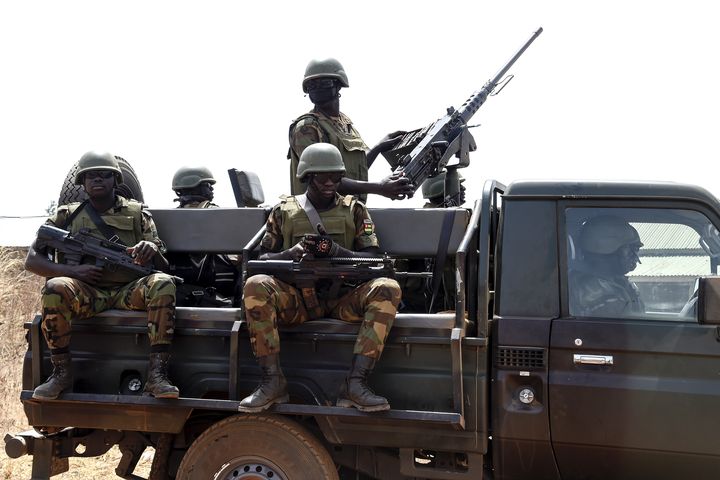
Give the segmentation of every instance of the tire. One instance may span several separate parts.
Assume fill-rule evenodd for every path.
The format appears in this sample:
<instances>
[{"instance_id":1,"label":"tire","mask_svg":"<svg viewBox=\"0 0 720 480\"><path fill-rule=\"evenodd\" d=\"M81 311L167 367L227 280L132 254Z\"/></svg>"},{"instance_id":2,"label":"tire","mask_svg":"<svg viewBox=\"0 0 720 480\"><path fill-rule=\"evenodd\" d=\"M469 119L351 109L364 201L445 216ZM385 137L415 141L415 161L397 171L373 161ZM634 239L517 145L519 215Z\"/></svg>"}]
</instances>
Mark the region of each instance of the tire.
<instances>
[{"instance_id":1,"label":"tire","mask_svg":"<svg viewBox=\"0 0 720 480\"><path fill-rule=\"evenodd\" d=\"M123 181L125 182L118 187L118 193L123 196L140 202L144 202L142 190L138 178L131 165L126 160L121 157L115 156L123 175ZM75 185L74 182L76 173L78 169L77 161L71 168L66 176L61 189L58 201L58 205L64 205L75 202L80 202L88 198L81 185Z\"/></svg>"},{"instance_id":2,"label":"tire","mask_svg":"<svg viewBox=\"0 0 720 480\"><path fill-rule=\"evenodd\" d=\"M337 470L328 452L313 435L295 421L281 417L269 415L236 415L218 422L202 433L191 445L181 462L176 478L178 480L201 480L212 479L219 480L242 479L262 480L266 479L279 480L338 480Z\"/></svg>"}]
</instances>

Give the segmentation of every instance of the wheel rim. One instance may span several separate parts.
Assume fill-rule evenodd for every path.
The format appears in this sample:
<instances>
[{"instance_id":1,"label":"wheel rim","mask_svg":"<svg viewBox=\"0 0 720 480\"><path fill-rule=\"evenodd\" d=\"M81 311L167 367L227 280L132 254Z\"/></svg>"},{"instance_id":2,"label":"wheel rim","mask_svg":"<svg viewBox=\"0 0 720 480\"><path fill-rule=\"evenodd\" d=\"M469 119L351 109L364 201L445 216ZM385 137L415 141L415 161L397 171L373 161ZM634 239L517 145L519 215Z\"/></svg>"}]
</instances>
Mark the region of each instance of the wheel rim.
<instances>
[{"instance_id":1,"label":"wheel rim","mask_svg":"<svg viewBox=\"0 0 720 480\"><path fill-rule=\"evenodd\" d=\"M239 457L228 462L213 478L217 480L288 480L286 474L276 465L267 459L255 457Z\"/></svg>"}]
</instances>

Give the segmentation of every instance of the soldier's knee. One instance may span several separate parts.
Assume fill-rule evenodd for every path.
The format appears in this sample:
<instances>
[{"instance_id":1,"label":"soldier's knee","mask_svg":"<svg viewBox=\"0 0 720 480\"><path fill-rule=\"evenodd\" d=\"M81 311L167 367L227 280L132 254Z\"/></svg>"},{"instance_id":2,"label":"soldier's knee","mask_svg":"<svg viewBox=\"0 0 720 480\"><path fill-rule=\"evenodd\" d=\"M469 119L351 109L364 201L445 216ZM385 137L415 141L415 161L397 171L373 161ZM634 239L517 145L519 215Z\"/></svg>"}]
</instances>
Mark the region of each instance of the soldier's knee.
<instances>
[{"instance_id":1,"label":"soldier's knee","mask_svg":"<svg viewBox=\"0 0 720 480\"><path fill-rule=\"evenodd\" d=\"M370 296L380 300L387 300L396 305L399 303L402 292L400 285L396 280L388 278L379 278L373 280Z\"/></svg>"},{"instance_id":2,"label":"soldier's knee","mask_svg":"<svg viewBox=\"0 0 720 480\"><path fill-rule=\"evenodd\" d=\"M46 295L49 294L60 294L71 285L72 279L68 277L56 277L52 278L49 278L46 282L42 293Z\"/></svg>"},{"instance_id":3,"label":"soldier's knee","mask_svg":"<svg viewBox=\"0 0 720 480\"><path fill-rule=\"evenodd\" d=\"M173 277L165 273L153 273L147 277L148 293L149 298L163 295L170 295L175 296L176 286Z\"/></svg>"},{"instance_id":4,"label":"soldier's knee","mask_svg":"<svg viewBox=\"0 0 720 480\"><path fill-rule=\"evenodd\" d=\"M264 274L257 274L252 276L247 279L244 286L243 291L245 295L255 295L259 292L264 292L268 291L268 286L272 284L276 280L272 276Z\"/></svg>"}]
</instances>

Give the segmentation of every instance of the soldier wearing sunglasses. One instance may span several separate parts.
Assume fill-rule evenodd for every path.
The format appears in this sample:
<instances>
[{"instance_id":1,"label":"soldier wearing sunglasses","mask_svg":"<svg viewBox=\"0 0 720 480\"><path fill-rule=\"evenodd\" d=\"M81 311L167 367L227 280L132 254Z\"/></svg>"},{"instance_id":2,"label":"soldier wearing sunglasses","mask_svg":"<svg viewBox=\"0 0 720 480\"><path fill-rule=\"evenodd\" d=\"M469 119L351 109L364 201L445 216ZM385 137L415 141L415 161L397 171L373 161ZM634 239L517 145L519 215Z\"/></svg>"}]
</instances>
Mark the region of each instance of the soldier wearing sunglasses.
<instances>
[{"instance_id":1,"label":"soldier wearing sunglasses","mask_svg":"<svg viewBox=\"0 0 720 480\"><path fill-rule=\"evenodd\" d=\"M318 283L310 297L305 291L269 275L259 274L249 278L245 284L243 297L251 344L263 372L260 384L253 393L241 401L239 411L251 413L263 411L275 403L288 402L287 383L280 367L280 340L277 325L297 325L313 318L329 317L362 324L355 343L350 371L340 388L337 405L369 412L388 410L390 406L387 399L372 392L366 382L382 352L388 334L394 321L401 295L400 287L394 279L378 278L356 285L344 285L336 294ZM308 187L305 195L285 197L271 212L261 244L261 260L300 260L304 255L340 257L379 257L379 247L372 220L365 206L349 195L343 197L337 193L346 172L339 150L331 144L317 143L306 147L300 158L296 177Z\"/></svg>"}]
</instances>

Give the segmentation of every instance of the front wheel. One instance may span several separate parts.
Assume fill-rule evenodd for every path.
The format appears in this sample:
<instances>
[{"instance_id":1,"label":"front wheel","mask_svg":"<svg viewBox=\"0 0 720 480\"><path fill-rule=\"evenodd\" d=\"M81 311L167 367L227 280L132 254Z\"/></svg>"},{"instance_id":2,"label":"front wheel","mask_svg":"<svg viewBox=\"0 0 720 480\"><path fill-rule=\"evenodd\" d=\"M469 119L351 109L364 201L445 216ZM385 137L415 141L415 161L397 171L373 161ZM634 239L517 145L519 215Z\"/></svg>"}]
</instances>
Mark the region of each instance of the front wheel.
<instances>
[{"instance_id":1,"label":"front wheel","mask_svg":"<svg viewBox=\"0 0 720 480\"><path fill-rule=\"evenodd\" d=\"M269 415L239 415L227 418L213 425L194 441L183 458L178 470L177 479L186 480L214 479L219 480L243 479L248 480L338 480L338 475L334 463L328 452L312 434L296 422L286 418Z\"/></svg>"}]
</instances>

